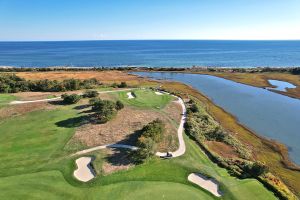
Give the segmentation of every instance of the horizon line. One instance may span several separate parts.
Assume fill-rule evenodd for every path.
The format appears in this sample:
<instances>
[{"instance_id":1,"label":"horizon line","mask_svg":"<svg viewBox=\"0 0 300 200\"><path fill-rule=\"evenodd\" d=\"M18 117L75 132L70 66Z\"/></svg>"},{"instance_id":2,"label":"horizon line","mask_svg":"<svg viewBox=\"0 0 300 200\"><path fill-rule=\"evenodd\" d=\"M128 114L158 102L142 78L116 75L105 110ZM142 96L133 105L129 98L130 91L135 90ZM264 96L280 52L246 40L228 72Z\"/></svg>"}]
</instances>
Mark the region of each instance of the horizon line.
<instances>
[{"instance_id":1,"label":"horizon line","mask_svg":"<svg viewBox=\"0 0 300 200\"><path fill-rule=\"evenodd\" d=\"M300 41L300 39L79 39L77 40L0 40L0 42L76 42L95 41Z\"/></svg>"}]
</instances>

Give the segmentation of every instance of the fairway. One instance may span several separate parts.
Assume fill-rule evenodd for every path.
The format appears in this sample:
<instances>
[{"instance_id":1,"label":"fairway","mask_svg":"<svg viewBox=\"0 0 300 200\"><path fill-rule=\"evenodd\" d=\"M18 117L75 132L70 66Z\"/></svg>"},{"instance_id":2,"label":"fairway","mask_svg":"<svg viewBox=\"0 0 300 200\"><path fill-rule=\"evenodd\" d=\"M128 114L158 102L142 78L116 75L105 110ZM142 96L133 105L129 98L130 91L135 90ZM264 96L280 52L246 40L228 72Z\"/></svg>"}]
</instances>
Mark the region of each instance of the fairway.
<instances>
[{"instance_id":1,"label":"fairway","mask_svg":"<svg viewBox=\"0 0 300 200\"><path fill-rule=\"evenodd\" d=\"M16 100L16 97L12 95L6 94L0 94L0 108L5 106L6 105L10 102Z\"/></svg>"},{"instance_id":2,"label":"fairway","mask_svg":"<svg viewBox=\"0 0 300 200\"><path fill-rule=\"evenodd\" d=\"M220 182L220 188L223 194L222 199L275 199L274 195L255 179L240 180L230 176L226 170L219 167L210 161L193 140L185 136L186 146L186 154L177 158L166 160L155 158L144 164L138 165L128 170L119 171L108 175L98 174L96 178L88 183L78 182L73 176L75 157L67 156L83 147L75 146L65 148L68 141L83 121L82 115L79 110L75 109L77 105L72 106L59 106L53 110L45 110L37 111L4 120L0 125L0 199L21 199L25 198L32 199L59 199L63 198L70 199L94 198L101 199L203 199L217 199L213 195L188 181L187 176L193 172L203 173L214 178ZM101 164L105 156L96 156L101 152L94 152L89 155L97 157L94 162ZM155 99L163 97L151 91L144 91L147 95ZM144 104L146 108L155 107L153 102L149 104ZM140 89L138 95L145 93ZM159 101L166 103L164 98Z\"/></svg>"},{"instance_id":3,"label":"fairway","mask_svg":"<svg viewBox=\"0 0 300 200\"><path fill-rule=\"evenodd\" d=\"M134 90L133 93L135 97L136 98L128 99L128 97L127 92L122 92L118 93L118 98L123 102L128 105L144 108L148 108L161 109L165 107L172 99L176 99L172 96L167 94L159 95L155 94L155 92L151 90L143 89L139 89L141 90Z\"/></svg>"}]
</instances>

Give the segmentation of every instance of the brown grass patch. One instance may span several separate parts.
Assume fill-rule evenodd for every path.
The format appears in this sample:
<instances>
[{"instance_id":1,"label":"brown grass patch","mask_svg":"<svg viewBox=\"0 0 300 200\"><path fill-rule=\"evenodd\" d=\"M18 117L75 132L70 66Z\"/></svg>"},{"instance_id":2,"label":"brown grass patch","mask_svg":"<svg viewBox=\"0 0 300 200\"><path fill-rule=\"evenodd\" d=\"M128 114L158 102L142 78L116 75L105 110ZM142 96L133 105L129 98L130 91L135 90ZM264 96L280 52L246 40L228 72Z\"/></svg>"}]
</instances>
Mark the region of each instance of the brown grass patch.
<instances>
[{"instance_id":1,"label":"brown grass patch","mask_svg":"<svg viewBox=\"0 0 300 200\"><path fill-rule=\"evenodd\" d=\"M135 145L137 139L139 135L139 131L147 124L152 121L158 118L165 122L166 126L166 130L163 142L159 145L159 149L162 150L170 148L173 150L178 147L175 144L178 139L177 136L177 127L174 126L174 122L178 117L176 119L172 119L161 112L153 110L144 110L131 107L125 105L125 108L118 112L116 117L110 121L104 124L86 124L78 128L72 140L76 140L89 147L108 144L114 143L118 143ZM169 105L171 106L166 108L169 110L174 106ZM174 108L177 106L175 104ZM178 112L180 113L180 109Z\"/></svg>"},{"instance_id":2,"label":"brown grass patch","mask_svg":"<svg viewBox=\"0 0 300 200\"><path fill-rule=\"evenodd\" d=\"M213 141L206 141L205 143L211 151L212 151L225 158L235 158L239 157L238 153L236 152L234 148L229 145L226 144L221 142Z\"/></svg>"},{"instance_id":3,"label":"brown grass patch","mask_svg":"<svg viewBox=\"0 0 300 200\"><path fill-rule=\"evenodd\" d=\"M16 116L22 115L27 113L39 110L48 109L53 109L56 107L46 102L39 102L37 103L31 103L25 104L11 105L0 109L0 119L6 119L11 117Z\"/></svg>"},{"instance_id":4,"label":"brown grass patch","mask_svg":"<svg viewBox=\"0 0 300 200\"><path fill-rule=\"evenodd\" d=\"M114 83L119 83L123 81L128 83L130 85L135 85L156 84L155 81L150 81L145 78L134 76L136 75L131 75L125 72L118 71L114 70L109 70L111 71L89 71L75 72L69 71L37 72L17 72L16 75L20 77L24 78L28 80L43 80L41 79L57 80L61 81L67 79L82 79L80 80L94 78L103 83L109 84Z\"/></svg>"}]
</instances>

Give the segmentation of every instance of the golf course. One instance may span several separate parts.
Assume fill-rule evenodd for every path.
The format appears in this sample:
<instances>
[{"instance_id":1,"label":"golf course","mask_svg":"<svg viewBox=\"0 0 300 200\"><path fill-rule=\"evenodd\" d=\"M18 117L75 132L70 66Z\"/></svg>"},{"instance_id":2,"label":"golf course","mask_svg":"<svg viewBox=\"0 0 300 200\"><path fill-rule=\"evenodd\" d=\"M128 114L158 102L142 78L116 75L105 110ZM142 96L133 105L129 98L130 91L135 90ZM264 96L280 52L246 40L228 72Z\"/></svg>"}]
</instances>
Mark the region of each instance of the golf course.
<instances>
[{"instance_id":1,"label":"golf course","mask_svg":"<svg viewBox=\"0 0 300 200\"><path fill-rule=\"evenodd\" d=\"M59 103L61 100L38 103L33 102L20 105L12 105L8 103L17 99L15 95L0 95L0 110L10 110L17 106L25 107L32 103L41 106L30 111L9 115L0 121L0 199L122 199L247 199L276 199L273 193L266 188L258 180L249 178L239 179L232 176L225 169L220 167L211 161L194 140L183 133L183 137L186 149L183 155L169 159L165 159L155 156L140 164L131 164L125 169L121 168L107 172L102 167L107 165L114 166L124 165L118 161L118 154L131 155L131 150L114 148L94 151L84 155L92 158L91 164L96 176L88 182L81 182L74 177L73 173L76 168L75 160L83 155L70 156L76 152L95 146L105 144L104 141L91 138L83 139L84 128L90 128L94 126L105 129L105 124L97 125L89 124L87 115L88 111L87 100L83 99L76 104L67 105ZM126 91L116 91L99 94L100 99L118 100L122 102L128 118L134 117L132 113L142 111L157 118L161 117L169 126L176 130L169 134L173 134L174 150L178 147L177 129L179 125L181 109L176 111L178 116L173 118L167 109L174 109L176 98L166 93L159 95L149 88L144 89L132 89L134 98L129 99ZM219 183L220 197L216 197L212 193L187 180L190 173L199 173L214 180ZM116 139L115 143L134 145L131 140ZM116 118L106 123L118 123L118 116L123 114L122 110L117 113ZM158 144L162 149L165 144ZM112 138L115 132L110 132ZM127 137L134 133L128 133ZM173 107L169 106L174 103Z\"/></svg>"}]
</instances>

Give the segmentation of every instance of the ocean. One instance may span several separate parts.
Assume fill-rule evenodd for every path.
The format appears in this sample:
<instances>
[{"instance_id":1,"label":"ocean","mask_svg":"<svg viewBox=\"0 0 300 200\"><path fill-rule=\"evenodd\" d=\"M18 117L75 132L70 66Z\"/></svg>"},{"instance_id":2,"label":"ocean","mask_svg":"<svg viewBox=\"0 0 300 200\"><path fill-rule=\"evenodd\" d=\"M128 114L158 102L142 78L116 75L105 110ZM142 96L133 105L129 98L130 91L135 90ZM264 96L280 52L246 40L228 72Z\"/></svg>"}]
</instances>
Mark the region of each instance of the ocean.
<instances>
[{"instance_id":1,"label":"ocean","mask_svg":"<svg viewBox=\"0 0 300 200\"><path fill-rule=\"evenodd\" d=\"M210 40L128 40L118 41L71 41L49 42L0 42L0 66L31 67L65 66L84 67L113 67L132 66L155 67L181 67L204 66L229 67L291 67L300 66L300 41L232 41Z\"/></svg>"}]
</instances>

